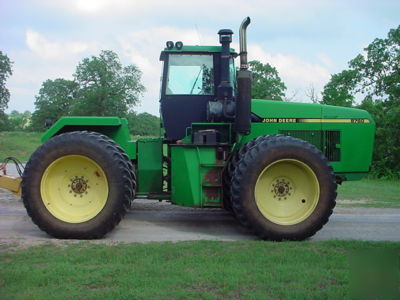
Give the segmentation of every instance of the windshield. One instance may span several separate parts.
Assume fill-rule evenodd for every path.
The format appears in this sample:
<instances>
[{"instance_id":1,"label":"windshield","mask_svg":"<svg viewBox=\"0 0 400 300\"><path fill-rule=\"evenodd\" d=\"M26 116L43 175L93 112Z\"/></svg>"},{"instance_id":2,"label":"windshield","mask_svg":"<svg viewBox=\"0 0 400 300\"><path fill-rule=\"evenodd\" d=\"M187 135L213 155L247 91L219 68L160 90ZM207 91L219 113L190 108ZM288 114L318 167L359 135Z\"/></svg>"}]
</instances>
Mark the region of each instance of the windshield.
<instances>
[{"instance_id":1,"label":"windshield","mask_svg":"<svg viewBox=\"0 0 400 300\"><path fill-rule=\"evenodd\" d=\"M206 55L172 54L169 57L168 73L166 89L166 95L177 95L181 94L186 95L214 95L213 59L213 55L205 54Z\"/></svg>"}]
</instances>

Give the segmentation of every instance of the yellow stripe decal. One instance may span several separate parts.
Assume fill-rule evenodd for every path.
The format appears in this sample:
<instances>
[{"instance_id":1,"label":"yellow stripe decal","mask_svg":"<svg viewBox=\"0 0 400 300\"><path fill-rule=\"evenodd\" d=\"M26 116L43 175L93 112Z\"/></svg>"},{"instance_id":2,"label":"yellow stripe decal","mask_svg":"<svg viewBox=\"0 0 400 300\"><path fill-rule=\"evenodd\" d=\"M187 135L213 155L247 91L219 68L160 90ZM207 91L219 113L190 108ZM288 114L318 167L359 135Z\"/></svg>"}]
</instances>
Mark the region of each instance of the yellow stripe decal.
<instances>
[{"instance_id":1,"label":"yellow stripe decal","mask_svg":"<svg viewBox=\"0 0 400 300\"><path fill-rule=\"evenodd\" d=\"M265 118L261 121L264 123L354 123L370 123L370 119L333 119L303 118Z\"/></svg>"},{"instance_id":2,"label":"yellow stripe decal","mask_svg":"<svg viewBox=\"0 0 400 300\"><path fill-rule=\"evenodd\" d=\"M369 123L371 122L367 119L299 119L299 123Z\"/></svg>"}]
</instances>

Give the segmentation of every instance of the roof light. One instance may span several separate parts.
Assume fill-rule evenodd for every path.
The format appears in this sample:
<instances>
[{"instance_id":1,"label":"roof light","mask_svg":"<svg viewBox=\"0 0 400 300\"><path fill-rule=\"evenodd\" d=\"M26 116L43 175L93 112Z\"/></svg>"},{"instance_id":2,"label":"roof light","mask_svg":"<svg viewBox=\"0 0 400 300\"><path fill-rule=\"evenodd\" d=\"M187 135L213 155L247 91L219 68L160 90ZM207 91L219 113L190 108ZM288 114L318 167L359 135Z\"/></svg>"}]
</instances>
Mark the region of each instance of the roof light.
<instances>
[{"instance_id":1,"label":"roof light","mask_svg":"<svg viewBox=\"0 0 400 300\"><path fill-rule=\"evenodd\" d=\"M167 49L169 50L173 49L174 45L173 41L167 41L166 44Z\"/></svg>"},{"instance_id":2,"label":"roof light","mask_svg":"<svg viewBox=\"0 0 400 300\"><path fill-rule=\"evenodd\" d=\"M176 49L181 50L183 46L183 43L181 41L177 41L175 44Z\"/></svg>"}]
</instances>

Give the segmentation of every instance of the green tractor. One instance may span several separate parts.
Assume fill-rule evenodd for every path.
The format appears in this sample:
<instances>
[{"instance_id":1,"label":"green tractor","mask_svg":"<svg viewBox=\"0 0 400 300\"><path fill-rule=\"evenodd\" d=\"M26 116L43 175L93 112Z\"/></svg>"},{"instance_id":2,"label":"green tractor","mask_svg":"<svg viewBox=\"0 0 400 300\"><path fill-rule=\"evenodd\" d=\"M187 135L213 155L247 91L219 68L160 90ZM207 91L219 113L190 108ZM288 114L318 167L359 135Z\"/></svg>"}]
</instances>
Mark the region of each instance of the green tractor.
<instances>
[{"instance_id":1,"label":"green tractor","mask_svg":"<svg viewBox=\"0 0 400 300\"><path fill-rule=\"evenodd\" d=\"M102 237L120 222L133 200L137 198L167 200L176 205L203 208L223 208L230 212L239 222L250 229L262 239L277 240L302 240L313 235L328 221L335 205L337 184L347 180L358 180L368 173L371 163L375 127L373 119L365 110L322 105L251 99L251 73L248 69L246 42L246 29L251 20L247 17L240 26L240 54L230 48L233 31L225 29L218 31L221 46L189 46L169 41L160 56L163 66L160 106L163 137L131 140L126 119L117 117L62 117L42 137L43 144L34 152L26 166L22 180L22 197L29 216L40 229L57 238L93 239ZM240 56L240 69L236 71L234 60Z\"/></svg>"}]
</instances>

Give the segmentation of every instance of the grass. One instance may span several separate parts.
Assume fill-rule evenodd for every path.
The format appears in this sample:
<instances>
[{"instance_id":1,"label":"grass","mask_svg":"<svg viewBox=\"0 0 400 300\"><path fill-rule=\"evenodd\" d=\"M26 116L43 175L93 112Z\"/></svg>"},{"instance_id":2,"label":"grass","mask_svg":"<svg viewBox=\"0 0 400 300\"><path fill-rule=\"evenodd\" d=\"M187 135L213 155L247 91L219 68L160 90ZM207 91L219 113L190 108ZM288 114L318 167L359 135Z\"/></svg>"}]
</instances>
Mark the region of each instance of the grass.
<instances>
[{"instance_id":1,"label":"grass","mask_svg":"<svg viewBox=\"0 0 400 300\"><path fill-rule=\"evenodd\" d=\"M373 179L365 179L358 181L353 181L345 182L338 186L338 200L348 200L345 205L356 206L371 207L394 208L400 208L400 181L392 181Z\"/></svg>"},{"instance_id":2,"label":"grass","mask_svg":"<svg viewBox=\"0 0 400 300\"><path fill-rule=\"evenodd\" d=\"M16 251L4 245L0 248L0 299L84 299L88 298L123 299L326 299L344 299L349 298L350 277L349 256L352 252L371 249L394 252L398 256L400 252L400 243L345 241L313 242L284 242L278 243L258 241L232 242L197 241L193 242L103 245L89 242L57 246L52 243ZM391 264L398 272L398 262L392 260ZM394 286L399 286L398 276Z\"/></svg>"},{"instance_id":3,"label":"grass","mask_svg":"<svg viewBox=\"0 0 400 300\"><path fill-rule=\"evenodd\" d=\"M21 131L10 132L4 131L0 133L0 162L5 158L11 156L16 158L23 162L27 162L30 156L40 145L40 139L43 133L37 132L25 132ZM132 136L132 140L136 140L140 138L154 138L154 136Z\"/></svg>"},{"instance_id":4,"label":"grass","mask_svg":"<svg viewBox=\"0 0 400 300\"><path fill-rule=\"evenodd\" d=\"M2 161L7 157L11 156L16 158L23 162L27 161L32 153L40 144L40 138L43 133L29 132L0 132L0 161Z\"/></svg>"}]
</instances>

